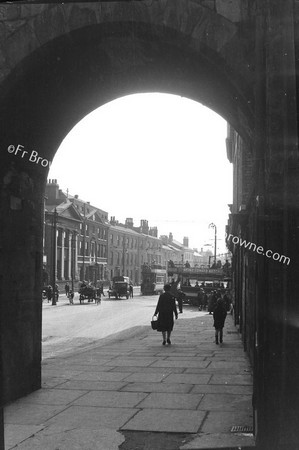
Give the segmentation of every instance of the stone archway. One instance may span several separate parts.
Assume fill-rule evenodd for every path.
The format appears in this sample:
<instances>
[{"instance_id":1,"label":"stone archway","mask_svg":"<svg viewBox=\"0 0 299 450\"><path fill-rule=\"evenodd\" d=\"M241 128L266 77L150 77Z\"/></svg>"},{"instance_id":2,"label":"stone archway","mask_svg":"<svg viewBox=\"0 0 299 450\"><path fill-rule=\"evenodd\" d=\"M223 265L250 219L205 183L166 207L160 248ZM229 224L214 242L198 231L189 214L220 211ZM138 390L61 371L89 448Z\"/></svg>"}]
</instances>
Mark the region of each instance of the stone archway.
<instances>
[{"instance_id":1,"label":"stone archway","mask_svg":"<svg viewBox=\"0 0 299 450\"><path fill-rule=\"evenodd\" d=\"M2 305L4 315L12 320L5 320L3 338L4 360L5 386L5 400L10 400L40 386L40 342L41 312L40 308L43 193L49 165L61 141L74 125L89 112L109 101L124 95L140 92L163 92L179 94L200 101L225 117L249 140L253 118L248 100L249 87L233 82L235 77L227 74L225 63L218 54L202 44L200 51L195 51L186 38L174 30L142 24L135 26L132 36L132 26L126 22L122 24L95 25L77 30L57 38L41 47L19 63L2 84L3 100L0 115L4 131L2 136L1 169L3 208L1 217L5 217L2 230L4 237L3 250L7 257L7 263L3 268L3 293L10 300ZM11 344L12 340L16 345L11 358ZM17 367L26 368L20 376ZM17 343L22 340L22 347ZM160 38L163 31L163 42Z\"/></svg>"},{"instance_id":2,"label":"stone archway","mask_svg":"<svg viewBox=\"0 0 299 450\"><path fill-rule=\"evenodd\" d=\"M61 141L71 128L90 111L119 96L140 92L161 92L183 95L208 106L227 119L249 145L253 144L256 175L251 217L253 236L265 239L266 233L270 247L278 243L293 262L289 270L280 271L263 261L257 264L257 301L260 305L257 315L257 345L258 391L255 399L260 409L258 424L263 448L279 448L279 440L292 448L296 448L298 404L296 399L298 372L298 329L289 318L298 316L298 281L297 202L298 196L297 115L296 56L298 52L298 34L295 29L298 12L294 0L279 0L273 5L264 0L257 0L251 8L248 3L235 0L227 6L220 0L185 1L179 2L117 2L94 4L47 5L15 6L4 18L10 25L0 29L9 54L1 48L0 122L2 127L0 162L1 204L0 208L1 254L0 270L2 349L5 401L14 399L40 387L40 364L41 312L40 297L42 266L42 227L43 195L48 165ZM266 315L273 311L276 315L275 328ZM263 285L273 276L276 284Z\"/></svg>"}]
</instances>

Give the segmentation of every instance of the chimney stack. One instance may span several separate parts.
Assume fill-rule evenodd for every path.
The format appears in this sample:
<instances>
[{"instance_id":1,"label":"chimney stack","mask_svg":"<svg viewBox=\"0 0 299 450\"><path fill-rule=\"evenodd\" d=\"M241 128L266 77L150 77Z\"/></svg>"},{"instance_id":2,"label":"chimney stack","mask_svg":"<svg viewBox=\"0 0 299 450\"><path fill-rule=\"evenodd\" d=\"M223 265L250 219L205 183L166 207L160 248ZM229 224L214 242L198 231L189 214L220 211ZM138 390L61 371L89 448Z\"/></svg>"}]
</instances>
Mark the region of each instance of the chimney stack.
<instances>
[{"instance_id":1,"label":"chimney stack","mask_svg":"<svg viewBox=\"0 0 299 450\"><path fill-rule=\"evenodd\" d=\"M141 220L140 224L141 232L142 233L147 235L149 234L149 230L148 221L146 220Z\"/></svg>"},{"instance_id":2,"label":"chimney stack","mask_svg":"<svg viewBox=\"0 0 299 450\"><path fill-rule=\"evenodd\" d=\"M184 237L183 240L183 246L185 247L189 247L189 238L188 237Z\"/></svg>"},{"instance_id":3,"label":"chimney stack","mask_svg":"<svg viewBox=\"0 0 299 450\"><path fill-rule=\"evenodd\" d=\"M133 222L133 218L126 218L125 222L125 226L128 228L133 229L134 224Z\"/></svg>"}]
</instances>

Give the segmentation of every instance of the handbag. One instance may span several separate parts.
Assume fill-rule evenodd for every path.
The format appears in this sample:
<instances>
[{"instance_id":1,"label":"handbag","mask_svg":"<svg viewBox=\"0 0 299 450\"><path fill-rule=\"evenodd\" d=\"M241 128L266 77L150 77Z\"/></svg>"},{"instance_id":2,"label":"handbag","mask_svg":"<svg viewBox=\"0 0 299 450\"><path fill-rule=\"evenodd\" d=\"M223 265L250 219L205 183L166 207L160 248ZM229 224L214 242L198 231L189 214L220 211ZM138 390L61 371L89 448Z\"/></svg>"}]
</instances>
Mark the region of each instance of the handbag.
<instances>
[{"instance_id":1,"label":"handbag","mask_svg":"<svg viewBox=\"0 0 299 450\"><path fill-rule=\"evenodd\" d=\"M151 326L153 330L157 330L158 326L158 321L156 317L157 316L153 316L151 322Z\"/></svg>"}]
</instances>

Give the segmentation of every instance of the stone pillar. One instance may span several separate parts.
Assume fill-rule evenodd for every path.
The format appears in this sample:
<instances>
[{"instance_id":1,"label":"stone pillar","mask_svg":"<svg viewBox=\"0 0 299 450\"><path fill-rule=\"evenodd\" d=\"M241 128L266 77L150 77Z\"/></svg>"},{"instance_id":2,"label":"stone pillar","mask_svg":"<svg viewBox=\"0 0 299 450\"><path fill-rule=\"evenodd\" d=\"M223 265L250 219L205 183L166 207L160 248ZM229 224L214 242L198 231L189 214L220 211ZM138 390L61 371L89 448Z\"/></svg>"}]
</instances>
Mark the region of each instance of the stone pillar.
<instances>
[{"instance_id":1,"label":"stone pillar","mask_svg":"<svg viewBox=\"0 0 299 450\"><path fill-rule=\"evenodd\" d=\"M1 378L2 402L6 403L40 388L41 384L41 323L42 303L41 299L42 277L43 211L43 195L44 189L42 175L42 171L23 161L16 161L3 151L0 169L0 188L1 192L0 213L1 220L0 227L0 290L1 294L0 309L1 343L0 354L2 370ZM6 148L13 141L5 140L2 135L1 140L2 148ZM12 127L10 136L14 136Z\"/></svg>"},{"instance_id":2,"label":"stone pillar","mask_svg":"<svg viewBox=\"0 0 299 450\"><path fill-rule=\"evenodd\" d=\"M74 232L74 268L74 276L77 281L79 279L78 262L78 233L76 232Z\"/></svg>"},{"instance_id":3,"label":"stone pillar","mask_svg":"<svg viewBox=\"0 0 299 450\"><path fill-rule=\"evenodd\" d=\"M68 236L68 269L67 278L70 279L71 279L72 275L72 257L73 259L72 250L72 234L70 230L69 229Z\"/></svg>"},{"instance_id":4,"label":"stone pillar","mask_svg":"<svg viewBox=\"0 0 299 450\"><path fill-rule=\"evenodd\" d=\"M65 245L65 230L63 229L60 230L61 234L61 271L60 276L61 280L64 280L64 264L65 248L64 243Z\"/></svg>"},{"instance_id":5,"label":"stone pillar","mask_svg":"<svg viewBox=\"0 0 299 450\"><path fill-rule=\"evenodd\" d=\"M299 435L297 422L299 415L299 352L298 348L299 336L298 320L299 312L297 295L299 291L298 272L299 265L298 256L298 215L297 210L299 189L298 184L299 174L298 155L297 104L294 25L294 2L290 0L279 0L272 2L260 0L259 5L262 17L259 30L262 37L259 42L260 50L260 68L257 72L260 78L258 85L265 88L260 90L262 97L256 91L256 98L260 105L256 118L257 132L261 135L260 148L265 152L262 158L262 150L255 155L260 161L259 167L260 173L259 191L256 196L257 208L257 230L259 241L265 249L290 258L290 264L265 258L258 259L258 290L256 344L255 394L254 399L258 448L265 450L298 449Z\"/></svg>"}]
</instances>

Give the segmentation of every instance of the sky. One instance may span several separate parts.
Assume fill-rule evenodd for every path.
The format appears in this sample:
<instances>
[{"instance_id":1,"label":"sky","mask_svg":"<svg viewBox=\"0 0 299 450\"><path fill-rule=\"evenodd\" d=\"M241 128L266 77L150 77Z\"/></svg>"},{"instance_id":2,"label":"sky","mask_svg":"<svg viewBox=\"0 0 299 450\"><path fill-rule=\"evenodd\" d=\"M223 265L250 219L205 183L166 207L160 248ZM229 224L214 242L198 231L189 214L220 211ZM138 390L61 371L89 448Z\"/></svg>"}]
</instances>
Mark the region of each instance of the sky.
<instances>
[{"instance_id":1,"label":"sky","mask_svg":"<svg viewBox=\"0 0 299 450\"><path fill-rule=\"evenodd\" d=\"M214 228L208 226L213 222L217 228L217 254L226 251L224 240L229 211L227 204L232 203L232 166L227 159L225 142L227 130L227 122L217 114L199 103L183 97L168 94L154 93L125 96L104 105L88 115L74 127L61 144L52 163L48 178L57 179L60 189L72 195L76 194L82 199L103 210L108 212L108 217L115 216L118 221L123 223L127 217L133 217L135 227L139 225L142 219L148 220L150 227L157 226L159 236L172 232L175 240L182 242L185 235L189 238L189 247L193 248L214 250Z\"/></svg>"}]
</instances>

